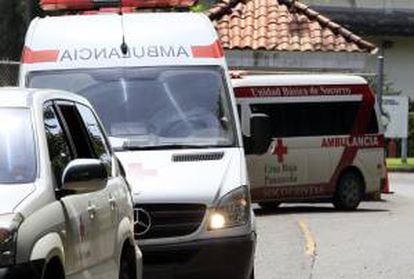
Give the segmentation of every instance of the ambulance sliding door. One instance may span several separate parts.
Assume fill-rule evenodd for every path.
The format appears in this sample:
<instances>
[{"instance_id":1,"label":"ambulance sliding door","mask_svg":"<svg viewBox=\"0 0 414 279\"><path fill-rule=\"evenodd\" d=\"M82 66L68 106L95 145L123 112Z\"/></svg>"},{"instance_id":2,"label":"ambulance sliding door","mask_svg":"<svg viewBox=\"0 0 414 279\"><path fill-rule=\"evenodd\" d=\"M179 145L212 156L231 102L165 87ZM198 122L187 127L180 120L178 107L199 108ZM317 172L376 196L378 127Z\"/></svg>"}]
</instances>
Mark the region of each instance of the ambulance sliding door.
<instances>
[{"instance_id":1,"label":"ambulance sliding door","mask_svg":"<svg viewBox=\"0 0 414 279\"><path fill-rule=\"evenodd\" d=\"M265 154L248 154L247 159L248 170L252 188L261 189L260 192L264 199L274 198L279 199L291 198L295 196L287 188L297 185L306 184L308 172L307 163L307 152L303 140L293 137L287 137L295 127L292 125L295 121L292 117L292 113L286 109L284 104L267 100L264 102L255 101L248 104L248 111L251 115L258 114L264 114L269 116L272 140ZM250 117L242 117L243 123ZM246 113L246 108L242 110ZM277 99L272 100L277 102Z\"/></svg>"},{"instance_id":2,"label":"ambulance sliding door","mask_svg":"<svg viewBox=\"0 0 414 279\"><path fill-rule=\"evenodd\" d=\"M271 125L272 142L265 154L252 154L247 156L248 167L252 188L267 188L262 192L266 199L270 197L284 199L305 198L322 195L321 185L328 183L334 171L329 152L321 149L323 126L330 125L320 119L326 118L320 104L289 102L283 102L279 99L275 102L260 103L256 101L249 104L249 114L265 114L269 116ZM246 121L249 117L242 117L242 122ZM245 105L242 114L246 111Z\"/></svg>"}]
</instances>

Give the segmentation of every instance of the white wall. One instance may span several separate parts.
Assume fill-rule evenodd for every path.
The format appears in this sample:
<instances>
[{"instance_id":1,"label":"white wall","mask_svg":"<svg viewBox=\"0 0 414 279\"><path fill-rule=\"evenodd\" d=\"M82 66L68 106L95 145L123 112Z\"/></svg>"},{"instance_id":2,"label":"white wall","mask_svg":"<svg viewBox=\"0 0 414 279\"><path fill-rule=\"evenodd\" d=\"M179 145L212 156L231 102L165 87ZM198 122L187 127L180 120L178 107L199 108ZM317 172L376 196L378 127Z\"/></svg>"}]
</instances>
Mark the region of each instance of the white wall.
<instances>
[{"instance_id":1,"label":"white wall","mask_svg":"<svg viewBox=\"0 0 414 279\"><path fill-rule=\"evenodd\" d=\"M264 51L260 50L256 51L246 50L226 50L226 57L230 68L248 69L278 71L303 71L310 72L314 71L321 72L363 72L367 67L371 55L364 53L329 52L303 52L295 51L291 52L283 51Z\"/></svg>"},{"instance_id":2,"label":"white wall","mask_svg":"<svg viewBox=\"0 0 414 279\"><path fill-rule=\"evenodd\" d=\"M308 5L328 7L348 7L363 8L367 8L382 9L386 11L391 11L395 9L407 9L405 8L414 9L414 0L300 0L304 3Z\"/></svg>"},{"instance_id":3,"label":"white wall","mask_svg":"<svg viewBox=\"0 0 414 279\"><path fill-rule=\"evenodd\" d=\"M385 50L385 81L393 83L393 87L398 91L402 91L402 94L410 97L414 102L414 38L393 37L389 38L383 38L394 43L391 48ZM367 72L377 72L377 62L375 57L371 57L369 62ZM381 45L381 38L368 38L369 41L379 46Z\"/></svg>"}]
</instances>

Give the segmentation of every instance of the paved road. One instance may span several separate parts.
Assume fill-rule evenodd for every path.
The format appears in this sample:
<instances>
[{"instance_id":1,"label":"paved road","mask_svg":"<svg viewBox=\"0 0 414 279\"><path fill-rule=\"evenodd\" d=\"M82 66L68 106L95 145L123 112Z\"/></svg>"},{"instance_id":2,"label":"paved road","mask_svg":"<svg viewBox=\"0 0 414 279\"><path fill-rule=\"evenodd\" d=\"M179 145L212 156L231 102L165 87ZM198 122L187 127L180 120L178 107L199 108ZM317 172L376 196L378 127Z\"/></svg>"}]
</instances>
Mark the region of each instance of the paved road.
<instances>
[{"instance_id":1,"label":"paved road","mask_svg":"<svg viewBox=\"0 0 414 279\"><path fill-rule=\"evenodd\" d=\"M391 190L396 193L389 195L383 195L383 202L367 202L362 204L357 212L336 212L331 204L306 204L284 205L279 209L274 211L268 211L256 210L259 237L256 264L256 279L288 278L309 279L361 278L365 279L374 278L396 278L400 279L409 278L414 278L414 174L391 174Z\"/></svg>"}]
</instances>

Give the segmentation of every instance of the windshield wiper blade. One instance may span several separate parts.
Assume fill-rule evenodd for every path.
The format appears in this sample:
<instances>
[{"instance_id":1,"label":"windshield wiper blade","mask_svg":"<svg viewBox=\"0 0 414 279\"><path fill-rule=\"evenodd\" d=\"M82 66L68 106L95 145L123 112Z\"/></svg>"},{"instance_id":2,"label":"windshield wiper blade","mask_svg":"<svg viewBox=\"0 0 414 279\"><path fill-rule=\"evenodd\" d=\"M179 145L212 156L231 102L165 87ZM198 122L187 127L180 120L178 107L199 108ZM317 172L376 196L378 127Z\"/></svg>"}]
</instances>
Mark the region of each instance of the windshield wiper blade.
<instances>
[{"instance_id":1,"label":"windshield wiper blade","mask_svg":"<svg viewBox=\"0 0 414 279\"><path fill-rule=\"evenodd\" d=\"M164 145L136 146L126 145L118 149L118 151L128 151L149 150L159 150L178 149L197 149L216 148L220 148L224 146L206 145L201 145L181 144L166 144Z\"/></svg>"}]
</instances>

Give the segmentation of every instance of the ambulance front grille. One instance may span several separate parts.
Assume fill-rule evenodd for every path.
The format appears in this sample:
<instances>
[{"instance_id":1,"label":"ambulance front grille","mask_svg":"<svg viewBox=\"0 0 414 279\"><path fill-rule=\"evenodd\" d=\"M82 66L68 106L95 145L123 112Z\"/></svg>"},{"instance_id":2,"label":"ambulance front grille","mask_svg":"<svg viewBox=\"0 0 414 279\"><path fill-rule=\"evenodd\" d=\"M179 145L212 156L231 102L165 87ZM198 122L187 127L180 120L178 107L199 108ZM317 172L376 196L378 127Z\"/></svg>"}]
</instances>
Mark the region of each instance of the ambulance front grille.
<instances>
[{"instance_id":1,"label":"ambulance front grille","mask_svg":"<svg viewBox=\"0 0 414 279\"><path fill-rule=\"evenodd\" d=\"M224 152L210 152L208 153L203 153L183 154L177 154L173 155L172 160L174 162L186 162L205 161L210 161L221 160L224 156Z\"/></svg>"},{"instance_id":2,"label":"ambulance front grille","mask_svg":"<svg viewBox=\"0 0 414 279\"><path fill-rule=\"evenodd\" d=\"M199 204L140 204L135 207L134 222L135 220L135 239L150 239L174 237L188 235L195 232L200 226L206 212L206 206Z\"/></svg>"}]
</instances>

